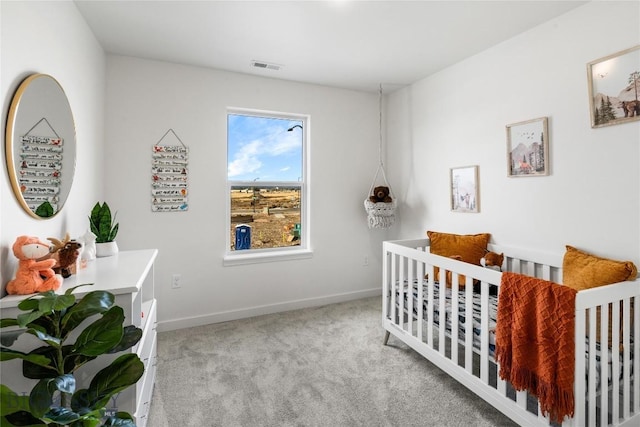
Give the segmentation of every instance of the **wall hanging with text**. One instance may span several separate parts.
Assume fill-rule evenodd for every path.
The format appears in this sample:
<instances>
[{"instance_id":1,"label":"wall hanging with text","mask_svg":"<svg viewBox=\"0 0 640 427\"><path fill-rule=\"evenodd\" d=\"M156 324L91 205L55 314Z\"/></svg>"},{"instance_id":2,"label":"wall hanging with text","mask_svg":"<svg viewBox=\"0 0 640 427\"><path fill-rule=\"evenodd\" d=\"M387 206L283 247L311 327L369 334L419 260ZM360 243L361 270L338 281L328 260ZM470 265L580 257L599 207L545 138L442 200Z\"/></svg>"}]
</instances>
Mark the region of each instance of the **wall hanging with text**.
<instances>
[{"instance_id":1,"label":"wall hanging with text","mask_svg":"<svg viewBox=\"0 0 640 427\"><path fill-rule=\"evenodd\" d=\"M173 130L169 129L161 139L152 147L151 190L151 208L153 212L179 212L188 210L188 149ZM163 145L162 142L170 131L180 143L180 145Z\"/></svg>"}]
</instances>

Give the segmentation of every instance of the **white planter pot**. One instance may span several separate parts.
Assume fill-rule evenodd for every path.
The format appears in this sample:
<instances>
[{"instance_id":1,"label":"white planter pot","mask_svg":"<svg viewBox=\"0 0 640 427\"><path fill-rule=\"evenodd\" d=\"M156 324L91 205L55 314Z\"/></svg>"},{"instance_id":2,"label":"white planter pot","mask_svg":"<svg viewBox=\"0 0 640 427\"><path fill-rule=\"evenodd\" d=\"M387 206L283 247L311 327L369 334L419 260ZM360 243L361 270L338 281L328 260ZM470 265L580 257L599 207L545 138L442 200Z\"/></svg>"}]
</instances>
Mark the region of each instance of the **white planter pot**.
<instances>
[{"instance_id":1,"label":"white planter pot","mask_svg":"<svg viewBox=\"0 0 640 427\"><path fill-rule=\"evenodd\" d=\"M96 257L107 257L112 256L118 253L118 247L116 241L111 241L113 242L96 243Z\"/></svg>"}]
</instances>

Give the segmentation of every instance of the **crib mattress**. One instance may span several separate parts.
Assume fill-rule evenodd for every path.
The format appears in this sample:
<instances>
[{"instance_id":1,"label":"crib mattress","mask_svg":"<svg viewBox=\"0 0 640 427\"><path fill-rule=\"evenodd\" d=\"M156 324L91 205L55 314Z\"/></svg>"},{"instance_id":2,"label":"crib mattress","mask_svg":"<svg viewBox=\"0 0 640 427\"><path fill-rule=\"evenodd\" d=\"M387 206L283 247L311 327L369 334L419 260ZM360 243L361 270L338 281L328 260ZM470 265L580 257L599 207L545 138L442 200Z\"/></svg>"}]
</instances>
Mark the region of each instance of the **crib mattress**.
<instances>
[{"instance_id":1,"label":"crib mattress","mask_svg":"<svg viewBox=\"0 0 640 427\"><path fill-rule=\"evenodd\" d=\"M472 304L473 317L471 321L473 333L473 347L478 351L480 350L481 316L481 301L479 293L473 293ZM467 299L465 289L458 291L458 338L463 343L467 327L466 308ZM492 357L495 350L495 330L498 300L497 296L489 295L489 350ZM452 338L452 289L445 286L445 329L448 336ZM433 293L433 317L435 326L440 327L440 296L441 290L438 282L435 282ZM422 301L423 318L426 322L428 310L428 302L427 283L426 279L423 284L424 288L423 303ZM414 281L412 287L413 301L418 301L418 282ZM407 306L406 302L408 295L408 284L405 283L405 307ZM417 317L417 308L414 303L413 308L414 319Z\"/></svg>"},{"instance_id":2,"label":"crib mattress","mask_svg":"<svg viewBox=\"0 0 640 427\"><path fill-rule=\"evenodd\" d=\"M474 292L471 303L473 307L472 311L473 315L471 321L473 333L473 347L476 352L480 351L481 344L480 340L481 330L481 295ZM466 317L466 305L467 301L466 290L458 290L458 341L463 345L468 323ZM498 296L489 294L489 355L493 359L495 350L495 331L498 302ZM444 290L445 306L445 330L448 337L453 337L452 330L452 289L446 286ZM440 300L441 290L438 282L434 282L433 297L433 312L434 326L439 328L441 319L440 312ZM417 304L407 304L407 297L412 294L413 302L418 301L418 280L414 280L410 291L409 285L405 280L404 289L405 307L411 305L413 309L413 317L417 320ZM422 283L423 287L423 299L422 303L423 317L425 324L428 317L428 283L425 279ZM601 369L601 350L599 341L596 345L596 381L599 386ZM608 348L608 373L607 377L610 384L612 369L612 352ZM624 371L623 354L619 355L621 369L620 374L620 379ZM589 349L589 338L585 337L586 348ZM630 369L632 369L633 354L632 353ZM399 298L400 291L396 291L396 297ZM588 360L588 349L585 358Z\"/></svg>"}]
</instances>

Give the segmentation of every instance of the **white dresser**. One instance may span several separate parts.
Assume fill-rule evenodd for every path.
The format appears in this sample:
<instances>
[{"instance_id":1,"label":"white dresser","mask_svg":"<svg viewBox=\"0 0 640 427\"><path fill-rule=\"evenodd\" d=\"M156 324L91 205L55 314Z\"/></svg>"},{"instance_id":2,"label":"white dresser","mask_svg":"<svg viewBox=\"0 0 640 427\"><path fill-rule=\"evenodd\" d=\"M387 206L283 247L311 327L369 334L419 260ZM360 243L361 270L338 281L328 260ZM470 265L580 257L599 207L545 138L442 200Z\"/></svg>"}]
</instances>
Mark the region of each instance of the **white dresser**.
<instances>
[{"instance_id":1,"label":"white dresser","mask_svg":"<svg viewBox=\"0 0 640 427\"><path fill-rule=\"evenodd\" d=\"M69 288L82 284L93 283L93 285L82 287L73 292L78 298L93 290L107 290L116 296L115 304L122 307L126 316L125 325L134 325L142 329L143 335L139 343L127 351L136 353L144 363L145 373L135 386L130 387L114 397L107 407L108 412L126 411L134 416L137 427L146 427L156 372L156 301L154 297L154 264L158 252L155 248L146 250L121 251L115 256L97 259L88 263L87 267L79 270L78 274L65 279L58 293L63 293ZM0 382L19 394L29 394L36 381L27 379L22 376L22 360L17 359L1 363ZM88 363L76 372L77 388L87 387L92 376L122 353L112 355L103 355ZM17 304L28 296L10 295L0 299L0 318L14 318L22 312L17 309ZM28 334L23 334L11 348L22 351L28 351L41 345L40 341ZM83 329L82 324L78 329Z\"/></svg>"}]
</instances>

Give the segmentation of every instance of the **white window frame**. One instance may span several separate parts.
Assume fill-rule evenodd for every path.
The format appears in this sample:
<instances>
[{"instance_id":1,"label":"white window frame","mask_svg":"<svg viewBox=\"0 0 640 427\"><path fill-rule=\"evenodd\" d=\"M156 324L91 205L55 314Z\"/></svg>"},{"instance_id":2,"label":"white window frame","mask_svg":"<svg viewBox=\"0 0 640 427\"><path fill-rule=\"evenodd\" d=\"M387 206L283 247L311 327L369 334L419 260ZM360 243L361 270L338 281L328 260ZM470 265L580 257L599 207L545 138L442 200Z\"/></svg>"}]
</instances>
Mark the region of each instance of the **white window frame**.
<instances>
[{"instance_id":1,"label":"white window frame","mask_svg":"<svg viewBox=\"0 0 640 427\"><path fill-rule=\"evenodd\" d=\"M299 114L250 109L233 107L228 107L226 115L242 115L280 119L289 119L302 122L302 175L299 182L301 191L300 210L301 232L300 245L275 248L231 250L231 186L255 186L255 181L241 181L229 180L227 172L226 189L226 219L224 223L226 239L225 253L222 265L227 266L309 258L313 255L310 242L310 187L309 183L310 171L309 164L310 152L309 148L310 122L310 116ZM260 185L271 186L284 184L281 182L260 181ZM227 153L228 151L228 131L227 133Z\"/></svg>"}]
</instances>

